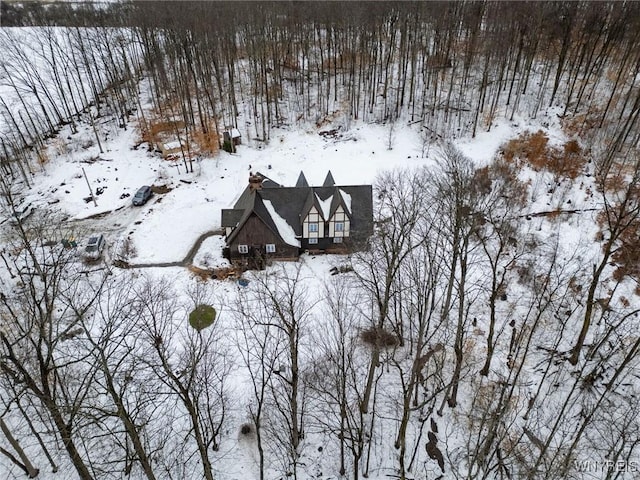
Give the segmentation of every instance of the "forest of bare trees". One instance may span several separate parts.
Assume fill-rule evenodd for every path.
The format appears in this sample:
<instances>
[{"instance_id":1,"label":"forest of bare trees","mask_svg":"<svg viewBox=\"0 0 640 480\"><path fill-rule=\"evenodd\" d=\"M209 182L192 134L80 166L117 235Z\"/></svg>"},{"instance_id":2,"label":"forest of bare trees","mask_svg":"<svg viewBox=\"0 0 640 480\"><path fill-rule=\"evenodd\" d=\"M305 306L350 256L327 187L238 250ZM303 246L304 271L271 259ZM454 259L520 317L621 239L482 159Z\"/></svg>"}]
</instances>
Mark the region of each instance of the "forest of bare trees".
<instances>
[{"instance_id":1,"label":"forest of bare trees","mask_svg":"<svg viewBox=\"0 0 640 480\"><path fill-rule=\"evenodd\" d=\"M46 242L61 220L43 216L28 227L18 222L0 255L14 288L0 291L0 400L1 458L30 479L64 465L79 478L233 478L222 469L232 441L251 450L257 478L515 478L626 478L640 470L638 293L640 237L640 4L633 2L179 2L133 2L77 5L2 2L0 78L0 191L11 206L17 180L28 187L46 159L52 141L61 152L75 139L57 137L61 127L90 126L96 146L121 129L138 128L140 144L155 150L156 130L169 127L187 148L214 155L221 147L221 131L233 125L254 145L268 143L278 128L337 125L346 130L356 121L383 124L391 135L397 126L419 129L425 145L434 145L435 166L381 172L375 186L375 231L365 251L348 256L346 272L323 281L306 277L305 265L278 265L252 276L251 288L225 291L200 282L183 291L167 279L100 265L88 272L63 247ZM594 234L569 245L565 237L563 210L533 217L527 207L534 187L517 176L524 164L554 180L542 187L550 192L590 176L599 207L592 218L571 225ZM493 129L495 120L535 119L551 107L571 141L553 149L539 133L513 140L481 168L463 155L451 141ZM212 327L196 331L185 320L194 307L213 304L221 312ZM579 467L595 460L613 462L593 476Z\"/></svg>"},{"instance_id":2,"label":"forest of bare trees","mask_svg":"<svg viewBox=\"0 0 640 480\"><path fill-rule=\"evenodd\" d=\"M41 142L61 126L86 115L97 130L106 128L99 119L107 111L117 127L124 128L131 117L138 119L143 140L151 140L154 123L175 122L185 139L216 149L221 128L234 125L260 143L270 140L272 128L341 120L347 128L351 119L390 124L397 122L419 123L430 140L463 136L490 129L496 117L513 119L515 115L535 118L542 107L560 105L559 115L588 148L597 148L605 168L637 141L639 55L637 47L639 8L636 2L350 2L346 4L259 2L181 2L179 9L170 2L130 2L103 10L103 21L109 28L99 27L100 12L87 7L68 15L28 3L22 9L21 23L41 25L37 30L18 34L16 29L3 29L2 82L18 97L16 105L1 105L7 131L2 132L3 168L12 169L6 159L31 156L31 150L42 153ZM139 82L143 71L149 77L153 112L144 112L141 104ZM35 168L23 158L23 168Z\"/></svg>"}]
</instances>

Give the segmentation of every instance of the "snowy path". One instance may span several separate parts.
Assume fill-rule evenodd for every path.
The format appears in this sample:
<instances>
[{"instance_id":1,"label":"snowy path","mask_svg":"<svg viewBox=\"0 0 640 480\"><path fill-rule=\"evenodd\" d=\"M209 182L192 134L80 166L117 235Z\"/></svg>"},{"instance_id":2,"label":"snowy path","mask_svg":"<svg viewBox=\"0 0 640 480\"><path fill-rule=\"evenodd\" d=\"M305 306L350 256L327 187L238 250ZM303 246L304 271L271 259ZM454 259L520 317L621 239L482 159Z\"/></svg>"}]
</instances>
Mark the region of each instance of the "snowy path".
<instances>
[{"instance_id":1,"label":"snowy path","mask_svg":"<svg viewBox=\"0 0 640 480\"><path fill-rule=\"evenodd\" d=\"M138 264L126 264L126 268L153 268L176 267L187 267L191 265L202 244L206 239L217 235L219 236L224 234L224 229L219 229L217 230L206 232L199 236L183 260L170 262L162 262Z\"/></svg>"}]
</instances>

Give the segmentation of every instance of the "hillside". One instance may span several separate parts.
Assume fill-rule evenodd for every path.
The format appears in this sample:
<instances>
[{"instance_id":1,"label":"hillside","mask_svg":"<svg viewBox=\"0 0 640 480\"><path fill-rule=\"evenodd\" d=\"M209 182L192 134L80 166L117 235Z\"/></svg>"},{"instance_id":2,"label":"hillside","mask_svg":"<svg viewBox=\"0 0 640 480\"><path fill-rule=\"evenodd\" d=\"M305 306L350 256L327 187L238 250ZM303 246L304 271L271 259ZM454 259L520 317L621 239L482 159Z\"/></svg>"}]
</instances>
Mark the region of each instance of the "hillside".
<instances>
[{"instance_id":1,"label":"hillside","mask_svg":"<svg viewBox=\"0 0 640 480\"><path fill-rule=\"evenodd\" d=\"M206 4L168 2L135 2L122 4L67 7L6 6L16 27L0 29L0 44L6 53L0 72L2 222L0 226L0 416L6 444L0 452L0 476L51 478L199 478L216 479L341 478L635 478L640 467L638 410L640 346L639 326L640 158L638 151L638 7L636 3L362 2L347 4L225 2ZM203 271L228 265L219 233L221 209L232 207L252 173L259 172L285 186L293 186L302 170L310 183L319 185L329 170L341 185L373 184L375 228L366 250L345 255L302 255L299 262L274 262L263 271L244 272L244 282L206 278ZM81 255L87 238L103 233L108 245L100 262L85 262ZM198 330L189 325L190 314L204 304L216 309L212 326ZM131 206L131 197L141 185L152 185L155 193L144 207ZM225 143L222 132L234 127L243 135L240 146ZM34 213L14 219L28 204ZM163 155L170 142L183 147Z\"/></svg>"}]
</instances>

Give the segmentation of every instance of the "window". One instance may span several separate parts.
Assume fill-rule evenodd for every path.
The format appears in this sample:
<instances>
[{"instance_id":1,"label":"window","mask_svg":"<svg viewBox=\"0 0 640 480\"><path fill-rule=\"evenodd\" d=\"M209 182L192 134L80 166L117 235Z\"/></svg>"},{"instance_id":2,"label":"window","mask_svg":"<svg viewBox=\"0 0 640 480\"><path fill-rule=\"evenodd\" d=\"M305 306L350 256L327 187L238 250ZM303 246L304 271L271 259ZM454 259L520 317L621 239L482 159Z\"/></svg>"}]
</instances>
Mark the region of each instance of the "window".
<instances>
[{"instance_id":1,"label":"window","mask_svg":"<svg viewBox=\"0 0 640 480\"><path fill-rule=\"evenodd\" d=\"M343 238L341 237L334 237L333 242L334 243L341 243L343 242Z\"/></svg>"},{"instance_id":2,"label":"window","mask_svg":"<svg viewBox=\"0 0 640 480\"><path fill-rule=\"evenodd\" d=\"M238 252L241 254L247 254L248 252L248 245L238 245Z\"/></svg>"},{"instance_id":3,"label":"window","mask_svg":"<svg viewBox=\"0 0 640 480\"><path fill-rule=\"evenodd\" d=\"M309 237L308 242L311 246L311 244L316 244L318 243L318 239L316 238L310 238Z\"/></svg>"},{"instance_id":4,"label":"window","mask_svg":"<svg viewBox=\"0 0 640 480\"><path fill-rule=\"evenodd\" d=\"M309 226L309 232L318 232L318 223L310 223Z\"/></svg>"},{"instance_id":5,"label":"window","mask_svg":"<svg viewBox=\"0 0 640 480\"><path fill-rule=\"evenodd\" d=\"M340 232L344 231L344 223L342 222L336 222L335 225L335 230L336 232Z\"/></svg>"},{"instance_id":6,"label":"window","mask_svg":"<svg viewBox=\"0 0 640 480\"><path fill-rule=\"evenodd\" d=\"M275 244L266 244L265 247L266 253L275 253L276 251L276 249Z\"/></svg>"}]
</instances>

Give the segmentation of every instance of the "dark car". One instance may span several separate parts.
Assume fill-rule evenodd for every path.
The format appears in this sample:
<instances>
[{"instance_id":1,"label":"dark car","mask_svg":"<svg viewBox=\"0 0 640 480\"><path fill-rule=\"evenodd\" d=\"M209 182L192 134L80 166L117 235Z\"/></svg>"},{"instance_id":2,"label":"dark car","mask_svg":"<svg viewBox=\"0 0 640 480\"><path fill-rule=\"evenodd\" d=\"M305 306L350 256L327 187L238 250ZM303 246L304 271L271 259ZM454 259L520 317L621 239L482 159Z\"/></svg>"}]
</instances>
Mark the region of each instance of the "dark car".
<instances>
[{"instance_id":1,"label":"dark car","mask_svg":"<svg viewBox=\"0 0 640 480\"><path fill-rule=\"evenodd\" d=\"M132 200L133 206L140 206L145 204L152 195L152 191L150 186L142 186L136 193Z\"/></svg>"}]
</instances>

